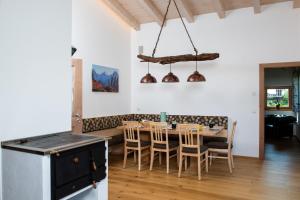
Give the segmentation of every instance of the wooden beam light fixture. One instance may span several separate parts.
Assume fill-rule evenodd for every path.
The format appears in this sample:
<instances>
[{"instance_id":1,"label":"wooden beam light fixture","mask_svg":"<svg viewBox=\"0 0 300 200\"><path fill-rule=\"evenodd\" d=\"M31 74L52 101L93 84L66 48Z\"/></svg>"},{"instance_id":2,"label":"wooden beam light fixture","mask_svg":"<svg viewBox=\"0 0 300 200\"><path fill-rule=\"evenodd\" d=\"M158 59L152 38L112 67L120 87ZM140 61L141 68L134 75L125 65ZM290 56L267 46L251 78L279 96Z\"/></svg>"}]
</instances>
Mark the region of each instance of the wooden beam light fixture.
<instances>
[{"instance_id":1,"label":"wooden beam light fixture","mask_svg":"<svg viewBox=\"0 0 300 200\"><path fill-rule=\"evenodd\" d=\"M136 56L142 61L140 62L145 62L158 63L164 65L169 64L170 66L170 70L169 74L164 77L162 81L163 82L179 82L179 81L178 77L174 75L171 71L171 64L179 62L183 62L194 61L196 62L196 71L188 78L188 82L201 82L206 80L204 76L199 73L197 69L198 65L197 64L198 61L202 61L213 60L219 58L219 53L206 53L198 54L198 51L194 44L185 24L183 20L183 18L179 10L176 0L169 0L169 1L160 30L155 46L153 50L152 56L146 56L141 54ZM159 57L155 57L155 55L161 34L166 21L167 15L172 1L174 2L177 12L183 25L190 42L194 50L195 54L195 55L191 54L172 56ZM140 81L142 82L147 75L151 75L149 73Z\"/></svg>"}]
</instances>

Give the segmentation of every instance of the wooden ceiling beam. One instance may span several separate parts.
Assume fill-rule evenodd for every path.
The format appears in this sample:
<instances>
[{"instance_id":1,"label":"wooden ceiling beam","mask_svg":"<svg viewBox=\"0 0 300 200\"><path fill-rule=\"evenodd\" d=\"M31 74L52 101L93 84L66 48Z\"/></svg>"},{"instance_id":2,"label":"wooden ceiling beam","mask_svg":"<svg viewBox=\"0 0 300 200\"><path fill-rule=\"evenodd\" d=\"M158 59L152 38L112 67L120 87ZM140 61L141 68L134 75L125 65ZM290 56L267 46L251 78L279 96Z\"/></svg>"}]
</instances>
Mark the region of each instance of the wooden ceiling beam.
<instances>
[{"instance_id":1,"label":"wooden ceiling beam","mask_svg":"<svg viewBox=\"0 0 300 200\"><path fill-rule=\"evenodd\" d=\"M300 0L294 0L294 2L293 7L296 8L300 8Z\"/></svg>"},{"instance_id":2,"label":"wooden ceiling beam","mask_svg":"<svg viewBox=\"0 0 300 200\"><path fill-rule=\"evenodd\" d=\"M134 28L135 30L139 30L140 28L140 24L125 8L116 0L102 0L102 2L103 2L111 9L122 19L130 26Z\"/></svg>"},{"instance_id":3,"label":"wooden ceiling beam","mask_svg":"<svg viewBox=\"0 0 300 200\"><path fill-rule=\"evenodd\" d=\"M226 12L222 1L220 0L212 0L214 7L220 19L221 17L221 19L225 18L226 14Z\"/></svg>"},{"instance_id":4,"label":"wooden ceiling beam","mask_svg":"<svg viewBox=\"0 0 300 200\"><path fill-rule=\"evenodd\" d=\"M159 10L155 5L152 0L139 0L139 2L148 13L154 18L157 23L161 26L163 22L163 16L161 12Z\"/></svg>"},{"instance_id":5,"label":"wooden ceiling beam","mask_svg":"<svg viewBox=\"0 0 300 200\"><path fill-rule=\"evenodd\" d=\"M254 13L256 14L261 13L261 0L252 0L253 7L254 9Z\"/></svg>"},{"instance_id":6,"label":"wooden ceiling beam","mask_svg":"<svg viewBox=\"0 0 300 200\"><path fill-rule=\"evenodd\" d=\"M194 21L194 15L191 10L187 4L185 0L176 0L176 2L178 5L180 10L183 14L183 15L189 23L193 23Z\"/></svg>"}]
</instances>

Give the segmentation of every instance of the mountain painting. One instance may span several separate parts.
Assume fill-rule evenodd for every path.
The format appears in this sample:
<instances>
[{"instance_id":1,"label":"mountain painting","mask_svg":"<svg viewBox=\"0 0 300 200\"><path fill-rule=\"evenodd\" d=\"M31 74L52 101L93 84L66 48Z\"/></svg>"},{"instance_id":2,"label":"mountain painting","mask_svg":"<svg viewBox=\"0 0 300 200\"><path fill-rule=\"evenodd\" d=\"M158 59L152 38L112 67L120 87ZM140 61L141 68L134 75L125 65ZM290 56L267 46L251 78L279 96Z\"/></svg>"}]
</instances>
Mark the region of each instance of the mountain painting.
<instances>
[{"instance_id":1,"label":"mountain painting","mask_svg":"<svg viewBox=\"0 0 300 200\"><path fill-rule=\"evenodd\" d=\"M119 76L118 69L107 67L102 66L98 65L92 65L92 90L95 92L119 92Z\"/></svg>"}]
</instances>

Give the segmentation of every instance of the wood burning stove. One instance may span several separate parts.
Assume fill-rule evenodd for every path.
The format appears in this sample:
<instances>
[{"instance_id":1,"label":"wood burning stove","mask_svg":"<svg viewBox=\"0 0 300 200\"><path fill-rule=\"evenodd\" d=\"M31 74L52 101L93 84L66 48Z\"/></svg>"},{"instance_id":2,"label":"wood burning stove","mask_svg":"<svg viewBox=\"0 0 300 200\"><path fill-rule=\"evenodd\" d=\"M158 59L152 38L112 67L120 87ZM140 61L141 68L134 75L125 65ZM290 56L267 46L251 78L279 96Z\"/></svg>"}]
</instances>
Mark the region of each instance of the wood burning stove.
<instances>
[{"instance_id":1,"label":"wood burning stove","mask_svg":"<svg viewBox=\"0 0 300 200\"><path fill-rule=\"evenodd\" d=\"M28 138L5 142L2 143L3 170L5 174L3 177L3 188L4 200L17 200L21 199L32 200L49 200L70 199L74 196L79 194L84 191L91 190L93 198L87 197L86 199L98 200L107 199L107 177L106 173L107 169L107 139L93 136L73 134L71 133L60 133L40 137ZM18 166L22 166L22 170L19 170Z\"/></svg>"}]
</instances>

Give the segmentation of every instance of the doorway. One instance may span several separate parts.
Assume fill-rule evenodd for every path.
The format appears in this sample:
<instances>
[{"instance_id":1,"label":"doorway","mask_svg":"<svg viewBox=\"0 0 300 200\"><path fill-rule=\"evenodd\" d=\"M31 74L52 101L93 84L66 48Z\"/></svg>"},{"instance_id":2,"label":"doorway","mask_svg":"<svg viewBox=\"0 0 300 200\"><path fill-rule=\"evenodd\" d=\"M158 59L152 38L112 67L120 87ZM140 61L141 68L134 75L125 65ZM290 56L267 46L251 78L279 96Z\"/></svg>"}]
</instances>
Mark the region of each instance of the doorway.
<instances>
[{"instance_id":1,"label":"doorway","mask_svg":"<svg viewBox=\"0 0 300 200\"><path fill-rule=\"evenodd\" d=\"M83 129L82 120L82 60L80 59L72 59L72 75L73 83L72 81L73 92L73 96L72 101L73 99L72 106L72 131L75 133L82 133L82 127Z\"/></svg>"},{"instance_id":2,"label":"doorway","mask_svg":"<svg viewBox=\"0 0 300 200\"><path fill-rule=\"evenodd\" d=\"M259 69L259 158L262 160L266 159L265 158L265 130L265 122L266 124L265 117L265 113L267 102L265 79L266 71L272 69L280 69L295 68L300 67L300 62L285 62L283 63L272 63L260 64ZM279 104L275 105L275 109L279 109L281 103L277 103Z\"/></svg>"}]
</instances>

